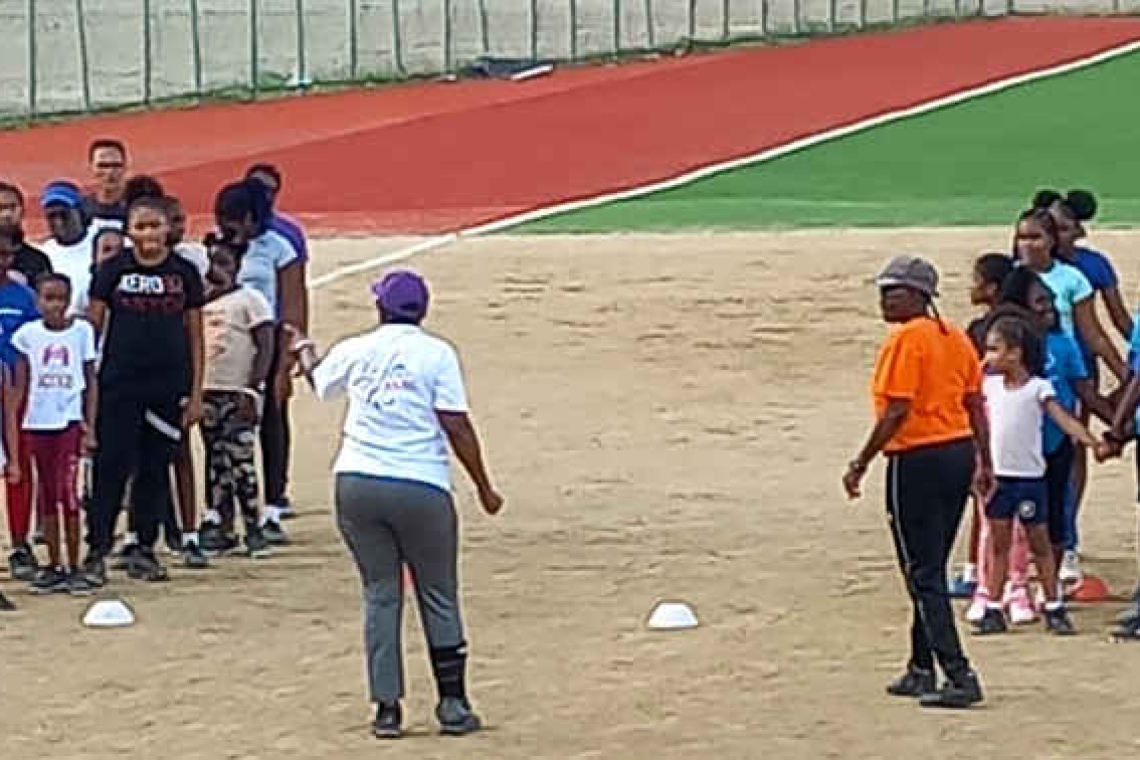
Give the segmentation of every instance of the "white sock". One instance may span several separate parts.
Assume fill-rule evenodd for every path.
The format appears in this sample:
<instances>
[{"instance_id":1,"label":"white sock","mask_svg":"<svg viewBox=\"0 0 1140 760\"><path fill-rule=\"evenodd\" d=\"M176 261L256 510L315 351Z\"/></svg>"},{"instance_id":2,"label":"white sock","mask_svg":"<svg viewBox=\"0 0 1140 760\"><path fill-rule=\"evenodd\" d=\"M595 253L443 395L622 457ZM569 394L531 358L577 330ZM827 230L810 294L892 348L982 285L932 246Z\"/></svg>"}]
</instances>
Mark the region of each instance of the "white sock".
<instances>
[{"instance_id":1,"label":"white sock","mask_svg":"<svg viewBox=\"0 0 1140 760\"><path fill-rule=\"evenodd\" d=\"M1063 602L1059 600L1056 600L1045 603L1045 609L1049 612L1054 612L1059 610L1064 607Z\"/></svg>"},{"instance_id":2,"label":"white sock","mask_svg":"<svg viewBox=\"0 0 1140 760\"><path fill-rule=\"evenodd\" d=\"M266 506L262 514L260 524L262 527L269 522L279 522L281 511L279 507L273 506Z\"/></svg>"},{"instance_id":3,"label":"white sock","mask_svg":"<svg viewBox=\"0 0 1140 760\"><path fill-rule=\"evenodd\" d=\"M124 538L123 542L124 546L131 545L138 545L137 533L129 531L124 534Z\"/></svg>"},{"instance_id":4,"label":"white sock","mask_svg":"<svg viewBox=\"0 0 1140 760\"><path fill-rule=\"evenodd\" d=\"M999 602L989 601L991 602L987 602L987 608L991 610L1003 611L1004 609L1003 605Z\"/></svg>"},{"instance_id":5,"label":"white sock","mask_svg":"<svg viewBox=\"0 0 1140 760\"><path fill-rule=\"evenodd\" d=\"M196 545L199 544L199 539L197 530L192 532L186 533L183 534L184 543L192 543Z\"/></svg>"},{"instance_id":6,"label":"white sock","mask_svg":"<svg viewBox=\"0 0 1140 760\"><path fill-rule=\"evenodd\" d=\"M203 522L216 526L220 525L222 521L222 518L218 510L210 509L206 511Z\"/></svg>"}]
</instances>

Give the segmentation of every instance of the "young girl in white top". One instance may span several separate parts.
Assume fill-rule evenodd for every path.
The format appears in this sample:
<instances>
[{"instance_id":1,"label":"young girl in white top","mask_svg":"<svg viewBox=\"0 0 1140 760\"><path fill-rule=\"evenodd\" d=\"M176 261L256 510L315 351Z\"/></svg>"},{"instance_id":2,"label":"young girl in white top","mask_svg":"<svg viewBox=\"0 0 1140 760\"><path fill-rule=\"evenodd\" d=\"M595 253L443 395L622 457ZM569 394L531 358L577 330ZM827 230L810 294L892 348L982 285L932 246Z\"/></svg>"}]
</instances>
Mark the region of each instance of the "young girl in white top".
<instances>
[{"instance_id":1,"label":"young girl in white top","mask_svg":"<svg viewBox=\"0 0 1140 760\"><path fill-rule=\"evenodd\" d=\"M986 363L989 373L982 382L991 424L992 455L998 485L987 501L986 514L993 552L986 587L1001 590L1005 585L1014 519L1019 520L1025 529L1046 601L1044 617L1047 630L1060 635L1074 634L1074 629L1059 594L1056 563L1048 530L1049 503L1043 440L1043 415L1048 414L1066 434L1092 449L1099 462L1112 454L1111 446L1096 440L1089 431L1058 402L1052 383L1042 377L1045 357L1043 339L1027 321L1016 317L1001 317L990 327L986 339ZM975 634L993 634L1008 630L1000 599L989 604L982 619L975 624Z\"/></svg>"},{"instance_id":2,"label":"young girl in white top","mask_svg":"<svg viewBox=\"0 0 1140 760\"><path fill-rule=\"evenodd\" d=\"M44 521L50 564L39 571L32 582L33 593L71 592L78 596L92 591L79 570L79 501L77 491L77 470L84 435L92 429L96 354L94 330L88 321L67 315L71 297L71 281L63 274L45 274L37 284L38 306L43 318L23 325L13 336L12 344L21 353L15 367L15 391L21 405L26 408L22 424L32 463L37 473L37 498ZM60 512L62 512L66 538L67 566L61 561Z\"/></svg>"}]
</instances>

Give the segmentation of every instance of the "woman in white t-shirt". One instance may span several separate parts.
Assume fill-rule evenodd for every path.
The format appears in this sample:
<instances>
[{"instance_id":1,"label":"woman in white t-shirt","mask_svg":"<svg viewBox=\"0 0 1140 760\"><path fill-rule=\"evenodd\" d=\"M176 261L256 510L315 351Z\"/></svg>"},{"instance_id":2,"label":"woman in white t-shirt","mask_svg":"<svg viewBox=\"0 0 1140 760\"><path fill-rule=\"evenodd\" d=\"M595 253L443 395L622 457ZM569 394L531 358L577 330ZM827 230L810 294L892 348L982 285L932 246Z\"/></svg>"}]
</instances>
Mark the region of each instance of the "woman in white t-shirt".
<instances>
[{"instance_id":1,"label":"woman in white t-shirt","mask_svg":"<svg viewBox=\"0 0 1140 760\"><path fill-rule=\"evenodd\" d=\"M1049 510L1063 508L1062 504L1050 504L1045 476L1047 467L1043 443L1043 422L1047 413L1063 432L1093 449L1099 462L1113 453L1109 445L1099 441L1057 401L1053 385L1043 377L1045 354L1043 339L1027 321L1016 317L1001 317L990 326L986 338L986 374L982 385L991 424L991 448L997 485L985 508L992 549L986 588L1004 590L1014 521L1019 520L1024 527L1038 571L1038 576L1046 601L1044 616L1047 630L1064 636L1075 632L1059 594L1056 562L1048 529ZM1003 633L1007 628L1000 596L989 602L982 618L975 625L975 634Z\"/></svg>"},{"instance_id":2,"label":"woman in white t-shirt","mask_svg":"<svg viewBox=\"0 0 1140 760\"><path fill-rule=\"evenodd\" d=\"M40 569L32 582L32 592L45 594L68 591L75 595L86 595L93 590L79 569L80 532L77 475L81 447L85 445L84 436L93 430L96 350L94 329L88 321L66 315L71 299L71 283L64 274L43 274L37 284L37 303L43 318L23 325L13 336L12 344L21 354L15 368L15 390L25 411L22 425L32 464L37 474L37 497L51 564ZM67 566L62 561L60 530L60 512L63 517L66 539Z\"/></svg>"},{"instance_id":3,"label":"woman in white t-shirt","mask_svg":"<svg viewBox=\"0 0 1140 760\"><path fill-rule=\"evenodd\" d=\"M457 563L458 537L457 518L451 498L448 441L475 484L485 512L498 514L503 504L484 467L479 440L467 412L466 397L457 354L449 344L421 330L420 324L427 312L429 296L425 282L413 272L399 271L388 274L372 286L380 317L380 328L337 344L319 361L312 342L293 331L292 349L318 397L324 401L347 395L349 401L340 453L335 464L337 524L356 561L364 587L366 640L371 698L378 705L373 730L377 737L396 738L401 732L401 700L404 690L400 645L403 586L400 566L410 566L440 698L435 712L445 734L460 735L479 729L480 722L467 699L465 681L467 652L458 599Z\"/></svg>"}]
</instances>

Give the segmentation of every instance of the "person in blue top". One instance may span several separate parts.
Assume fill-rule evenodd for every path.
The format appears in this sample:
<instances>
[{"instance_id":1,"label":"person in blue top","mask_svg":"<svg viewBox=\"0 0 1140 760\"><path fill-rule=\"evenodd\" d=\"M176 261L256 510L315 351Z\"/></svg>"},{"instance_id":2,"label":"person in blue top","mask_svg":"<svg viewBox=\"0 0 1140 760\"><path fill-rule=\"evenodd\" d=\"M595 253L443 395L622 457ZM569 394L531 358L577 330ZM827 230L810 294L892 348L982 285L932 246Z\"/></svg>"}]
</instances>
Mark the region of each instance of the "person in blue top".
<instances>
[{"instance_id":1,"label":"person in blue top","mask_svg":"<svg viewBox=\"0 0 1140 760\"><path fill-rule=\"evenodd\" d=\"M0 359L6 388L11 387L11 373L20 354L12 344L12 336L22 325L40 318L34 291L10 276L17 252L23 245L22 236L14 229L0 229ZM13 550L8 559L9 567L13 578L26 581L33 579L38 568L34 554L28 540L31 525L32 497L27 482L27 474L30 468L26 446L19 445L19 441L8 441L6 448L15 466L12 470L20 473L22 477L11 477L6 484L6 499L8 522ZM17 411L17 416L22 418L22 409Z\"/></svg>"},{"instance_id":2,"label":"person in blue top","mask_svg":"<svg viewBox=\"0 0 1140 760\"><path fill-rule=\"evenodd\" d=\"M1120 291L1118 276L1110 260L1101 252L1076 244L1086 234L1082 223L1096 216L1097 202L1092 193L1074 189L1064 196L1054 191L1046 190L1038 193L1035 199L1035 206L1048 209L1056 224L1058 236L1055 252L1058 258L1080 270L1088 280L1095 294L1099 294L1114 327L1126 341L1131 338L1133 322ZM1082 575L1078 553L1077 516L1087 486L1087 451L1078 445L1073 466L1073 487L1068 495L1072 502L1067 510L1074 516L1066 536L1065 552L1061 565L1060 578L1066 582L1078 581ZM1078 343L1094 386L1099 386L1100 376L1098 365L1091 351L1078 335ZM1088 409L1079 409L1081 421L1087 424L1090 416Z\"/></svg>"},{"instance_id":3,"label":"person in blue top","mask_svg":"<svg viewBox=\"0 0 1140 760\"><path fill-rule=\"evenodd\" d=\"M310 258L306 233L300 223L277 208L277 201L283 186L283 176L276 166L266 163L259 163L251 166L246 173L246 179L255 179L265 186L271 213L268 220L268 228L284 237L295 249L300 260L307 263Z\"/></svg>"},{"instance_id":4,"label":"person in blue top","mask_svg":"<svg viewBox=\"0 0 1140 760\"><path fill-rule=\"evenodd\" d=\"M1060 328L1054 303L1054 296L1039 276L1026 268L1018 268L1003 282L1002 305L994 316L1001 316L1001 310L1013 305L1024 314L1028 313L1044 337L1046 355L1044 373L1053 386L1058 402L1072 414L1079 404L1110 426L1113 421L1113 409L1108 400L1099 394L1075 339ZM1071 483L1070 479L1076 444L1047 416L1044 423L1043 442L1047 465L1046 479L1049 493L1049 532L1057 560L1062 557L1075 515L1072 511Z\"/></svg>"}]
</instances>

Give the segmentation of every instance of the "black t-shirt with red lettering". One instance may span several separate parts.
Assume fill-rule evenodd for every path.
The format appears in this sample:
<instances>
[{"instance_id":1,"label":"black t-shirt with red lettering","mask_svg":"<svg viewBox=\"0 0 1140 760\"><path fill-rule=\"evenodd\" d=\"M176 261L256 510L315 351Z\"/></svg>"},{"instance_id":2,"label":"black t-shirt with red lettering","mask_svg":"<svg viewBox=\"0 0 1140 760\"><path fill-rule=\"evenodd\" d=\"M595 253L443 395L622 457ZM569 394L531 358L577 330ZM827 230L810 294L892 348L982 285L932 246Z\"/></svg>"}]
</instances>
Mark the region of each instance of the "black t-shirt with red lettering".
<instances>
[{"instance_id":1,"label":"black t-shirt with red lettering","mask_svg":"<svg viewBox=\"0 0 1140 760\"><path fill-rule=\"evenodd\" d=\"M116 390L151 395L186 394L190 386L190 362L189 343L184 317L188 310L201 308L204 302L202 278L193 266L172 253L160 264L149 266L140 263L130 248L97 268L90 290L91 299L106 302L108 309L106 334L102 345L99 380L101 392Z\"/></svg>"}]
</instances>

